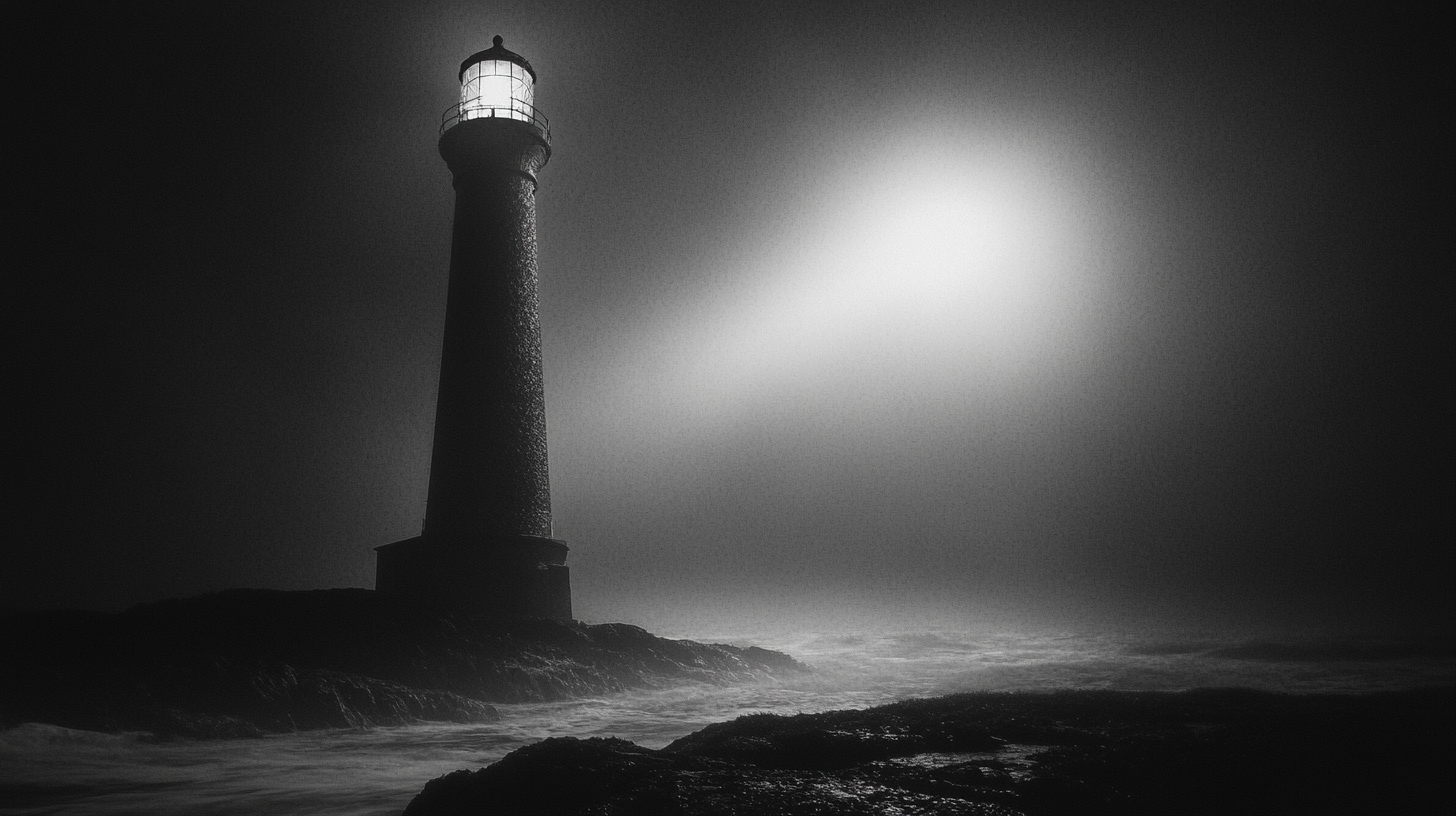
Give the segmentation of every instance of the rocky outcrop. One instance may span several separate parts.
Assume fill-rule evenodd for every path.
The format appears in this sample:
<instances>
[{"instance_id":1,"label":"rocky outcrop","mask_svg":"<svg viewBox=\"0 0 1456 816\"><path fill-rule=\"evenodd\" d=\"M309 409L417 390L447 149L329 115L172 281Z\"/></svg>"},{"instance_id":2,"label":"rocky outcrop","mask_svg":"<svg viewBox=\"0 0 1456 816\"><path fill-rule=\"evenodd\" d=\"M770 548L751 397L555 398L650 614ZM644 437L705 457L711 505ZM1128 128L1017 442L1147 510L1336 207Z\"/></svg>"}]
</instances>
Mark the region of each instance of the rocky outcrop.
<instances>
[{"instance_id":1,"label":"rocky outcrop","mask_svg":"<svg viewBox=\"0 0 1456 816\"><path fill-rule=\"evenodd\" d=\"M429 782L406 810L406 816L629 813L641 816L906 813L1050 816L1054 814L1439 813L1456 793L1449 769L1456 758L1449 735L1456 724L1456 693L1446 690L1363 696L1290 696L1238 690L1208 690L1180 693L1088 692L959 695L874 708L787 717L760 713L707 727L657 752L621 740L556 738L522 748L483 770L456 772Z\"/></svg>"},{"instance_id":2,"label":"rocky outcrop","mask_svg":"<svg viewBox=\"0 0 1456 816\"><path fill-rule=\"evenodd\" d=\"M570 621L457 615L381 596L367 589L297 592L237 590L140 606L116 615L79 612L24 613L0 618L0 726L37 722L91 730L138 730L164 735L225 737L313 728L403 724L422 721L483 722L497 717L491 703L553 700L696 680L729 683L804 670L789 657L772 651L664 639L624 624L588 625Z\"/></svg>"},{"instance_id":3,"label":"rocky outcrop","mask_svg":"<svg viewBox=\"0 0 1456 816\"><path fill-rule=\"evenodd\" d=\"M474 773L460 771L430 782L405 810L405 816L471 816L493 814L568 816L572 814L621 813L636 816L720 816L754 814L833 814L840 816L899 813L933 816L1015 816L1017 811L1001 805L913 790L916 770L887 765L839 772L768 768L649 749L616 738L554 738L520 749L490 767Z\"/></svg>"}]
</instances>

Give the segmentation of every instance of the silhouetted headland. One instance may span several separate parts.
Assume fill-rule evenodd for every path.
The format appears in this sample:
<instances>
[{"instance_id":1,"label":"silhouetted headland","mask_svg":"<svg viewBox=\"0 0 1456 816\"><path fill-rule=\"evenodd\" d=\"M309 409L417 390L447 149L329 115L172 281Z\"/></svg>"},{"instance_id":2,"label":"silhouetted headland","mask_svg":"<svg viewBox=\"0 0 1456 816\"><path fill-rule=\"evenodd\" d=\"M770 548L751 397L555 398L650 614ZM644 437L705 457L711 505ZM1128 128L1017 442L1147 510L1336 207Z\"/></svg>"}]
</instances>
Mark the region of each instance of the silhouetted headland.
<instances>
[{"instance_id":1,"label":"silhouetted headland","mask_svg":"<svg viewBox=\"0 0 1456 816\"><path fill-rule=\"evenodd\" d=\"M588 625L574 621L453 613L359 588L290 592L242 589L142 605L117 614L71 611L17 613L0 618L0 728L30 721L96 731L147 731L159 736L236 737L307 729L435 722L489 722L499 717L490 703L545 701L691 681L736 682L805 670L789 656L767 650L664 639L627 624Z\"/></svg>"},{"instance_id":2,"label":"silhouetted headland","mask_svg":"<svg viewBox=\"0 0 1456 816\"><path fill-rule=\"evenodd\" d=\"M1456 792L1449 770L1456 762L1452 739L1456 697L1450 689L1364 695L1289 695L1233 689L1174 692L1090 691L967 694L897 703L876 708L789 716L755 714L712 725L656 751L619 739L552 738L517 750L486 769L453 773L429 782L405 811L406 816L633 813L642 816L907 813L1048 816L1053 814L1440 813Z\"/></svg>"}]
</instances>

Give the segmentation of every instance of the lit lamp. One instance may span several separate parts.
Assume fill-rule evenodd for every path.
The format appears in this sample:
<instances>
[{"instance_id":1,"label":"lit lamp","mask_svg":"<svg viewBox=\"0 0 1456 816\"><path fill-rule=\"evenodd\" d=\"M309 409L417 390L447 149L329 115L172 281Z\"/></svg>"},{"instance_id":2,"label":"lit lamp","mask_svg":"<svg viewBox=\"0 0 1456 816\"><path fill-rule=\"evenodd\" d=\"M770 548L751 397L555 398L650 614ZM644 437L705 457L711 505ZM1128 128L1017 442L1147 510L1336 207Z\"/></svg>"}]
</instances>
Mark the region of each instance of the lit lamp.
<instances>
[{"instance_id":1,"label":"lit lamp","mask_svg":"<svg viewBox=\"0 0 1456 816\"><path fill-rule=\"evenodd\" d=\"M473 55L462 63L460 74L460 102L456 109L446 115L446 127L454 121L462 121L480 118L506 118L537 123L545 130L546 120L538 115L533 105L535 72L524 58L503 48L503 38L495 36L492 48Z\"/></svg>"},{"instance_id":2,"label":"lit lamp","mask_svg":"<svg viewBox=\"0 0 1456 816\"><path fill-rule=\"evenodd\" d=\"M537 174L550 158L549 125L532 104L535 73L524 58L505 49L498 35L491 48L471 56L460 65L461 102L445 112L438 149L452 172L455 201L449 279L427 508L422 536L378 548L376 587L382 593L470 613L531 615L569 620L571 608L566 544L552 536L538 298L535 202Z\"/></svg>"}]
</instances>

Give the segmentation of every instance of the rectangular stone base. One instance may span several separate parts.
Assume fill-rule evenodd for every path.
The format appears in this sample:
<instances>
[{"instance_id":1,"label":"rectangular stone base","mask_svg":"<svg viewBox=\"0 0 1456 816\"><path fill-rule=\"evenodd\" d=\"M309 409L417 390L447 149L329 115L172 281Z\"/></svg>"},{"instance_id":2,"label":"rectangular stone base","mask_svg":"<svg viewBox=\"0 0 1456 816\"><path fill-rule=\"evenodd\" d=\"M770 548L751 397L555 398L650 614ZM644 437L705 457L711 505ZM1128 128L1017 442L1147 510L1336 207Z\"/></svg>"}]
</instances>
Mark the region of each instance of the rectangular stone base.
<instances>
[{"instance_id":1,"label":"rectangular stone base","mask_svg":"<svg viewBox=\"0 0 1456 816\"><path fill-rule=\"evenodd\" d=\"M565 563L568 547L561 541L531 536L499 536L472 542L440 542L421 536L377 547L376 591L455 611L482 614L515 614L569 620L572 616L568 567Z\"/></svg>"}]
</instances>

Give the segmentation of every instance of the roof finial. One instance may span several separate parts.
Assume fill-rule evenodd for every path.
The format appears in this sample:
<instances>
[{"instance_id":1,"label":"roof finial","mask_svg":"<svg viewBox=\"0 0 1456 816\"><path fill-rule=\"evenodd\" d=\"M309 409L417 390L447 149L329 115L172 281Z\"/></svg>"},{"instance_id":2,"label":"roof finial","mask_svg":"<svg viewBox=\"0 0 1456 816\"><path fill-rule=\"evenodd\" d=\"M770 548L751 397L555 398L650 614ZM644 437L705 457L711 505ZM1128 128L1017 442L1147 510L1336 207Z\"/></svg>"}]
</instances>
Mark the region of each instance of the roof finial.
<instances>
[{"instance_id":1,"label":"roof finial","mask_svg":"<svg viewBox=\"0 0 1456 816\"><path fill-rule=\"evenodd\" d=\"M493 39L493 45L496 47L501 47L503 44L503 38L499 35L495 35Z\"/></svg>"}]
</instances>

